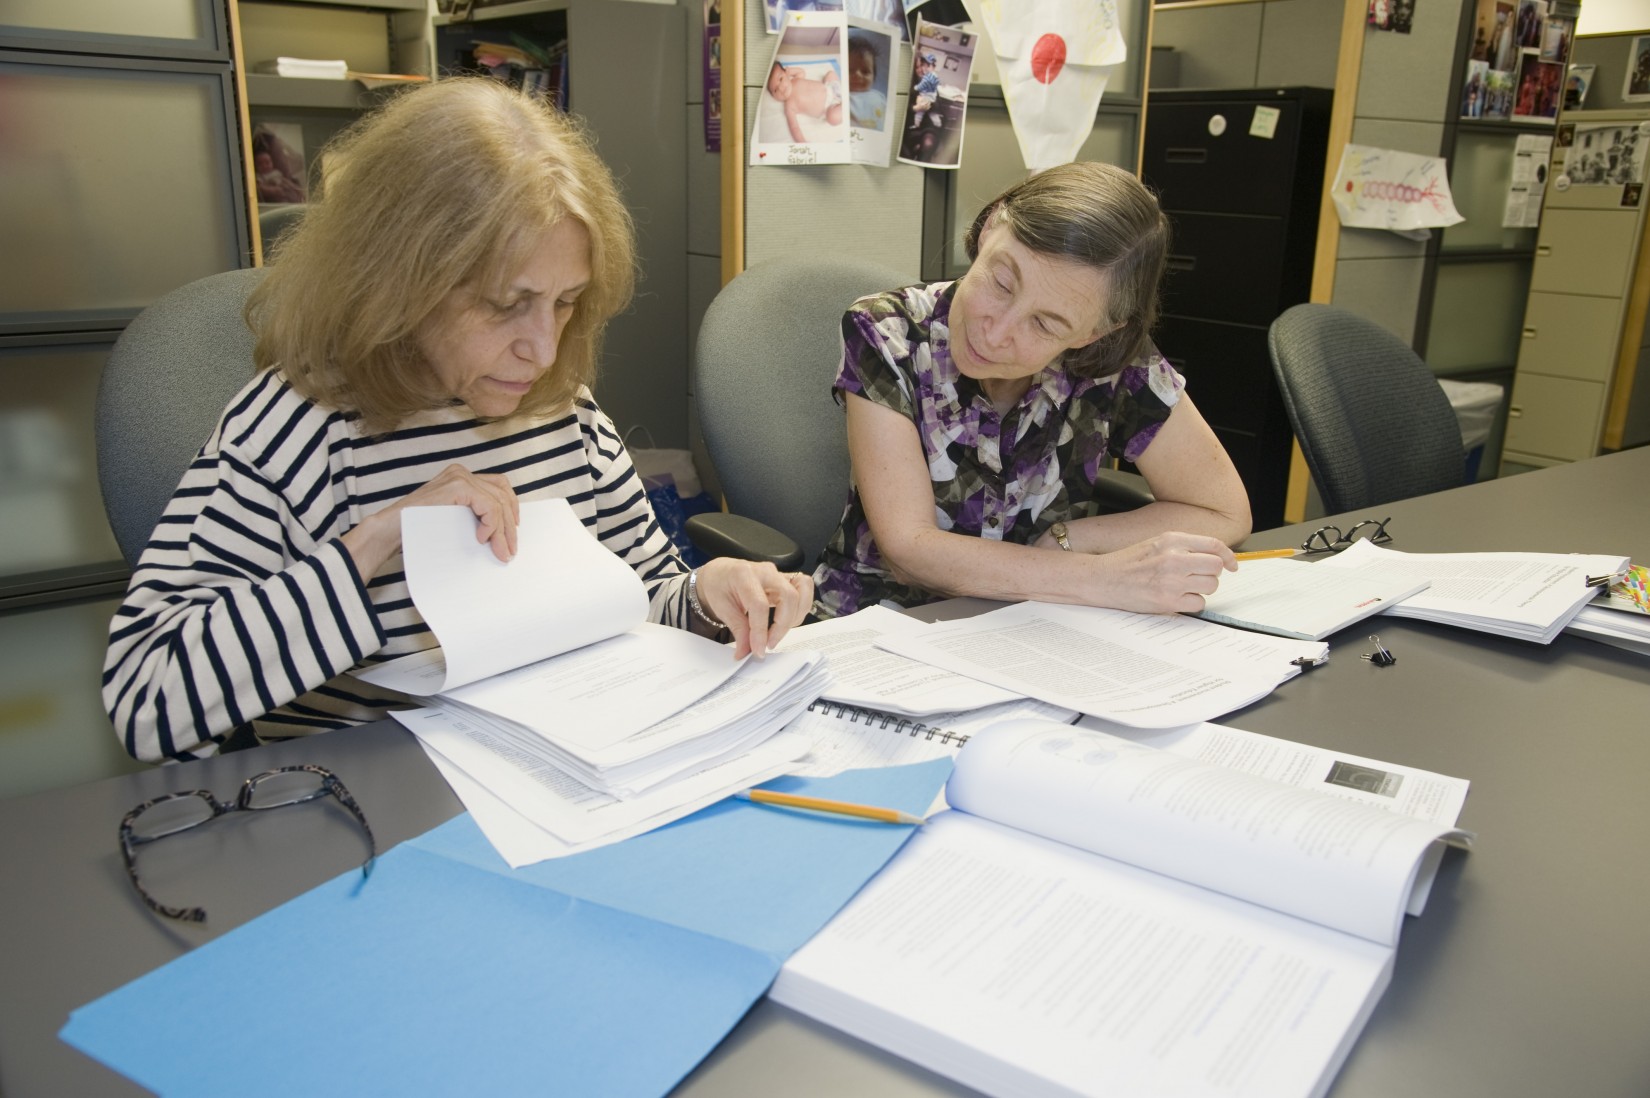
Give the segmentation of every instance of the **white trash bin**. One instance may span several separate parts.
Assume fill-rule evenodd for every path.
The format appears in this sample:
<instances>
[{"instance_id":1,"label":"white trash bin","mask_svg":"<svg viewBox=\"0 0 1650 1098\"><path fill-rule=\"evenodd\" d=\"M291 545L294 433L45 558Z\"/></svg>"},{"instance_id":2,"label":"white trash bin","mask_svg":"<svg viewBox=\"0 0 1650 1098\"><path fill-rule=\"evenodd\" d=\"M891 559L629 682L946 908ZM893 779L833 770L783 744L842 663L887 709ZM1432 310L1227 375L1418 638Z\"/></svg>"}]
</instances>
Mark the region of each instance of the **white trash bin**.
<instances>
[{"instance_id":1,"label":"white trash bin","mask_svg":"<svg viewBox=\"0 0 1650 1098\"><path fill-rule=\"evenodd\" d=\"M1485 445L1489 438L1504 391L1503 385L1487 382L1467 382L1440 378L1439 382L1457 416L1462 434L1463 448L1466 454L1465 483L1472 483L1476 481Z\"/></svg>"}]
</instances>

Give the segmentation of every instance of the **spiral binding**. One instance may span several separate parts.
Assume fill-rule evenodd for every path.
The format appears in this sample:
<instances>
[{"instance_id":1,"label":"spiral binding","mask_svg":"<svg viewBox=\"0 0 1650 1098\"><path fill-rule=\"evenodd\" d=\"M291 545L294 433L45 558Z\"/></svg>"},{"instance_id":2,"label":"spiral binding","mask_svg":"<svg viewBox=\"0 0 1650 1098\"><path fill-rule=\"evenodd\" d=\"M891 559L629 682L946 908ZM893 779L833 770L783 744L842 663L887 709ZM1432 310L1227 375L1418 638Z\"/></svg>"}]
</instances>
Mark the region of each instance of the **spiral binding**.
<instances>
[{"instance_id":1,"label":"spiral binding","mask_svg":"<svg viewBox=\"0 0 1650 1098\"><path fill-rule=\"evenodd\" d=\"M808 710L837 718L870 725L914 738L922 737L931 742L937 742L943 745L961 747L970 739L969 735L949 731L939 726L927 724L913 719L866 708L831 701L821 698L810 704Z\"/></svg>"}]
</instances>

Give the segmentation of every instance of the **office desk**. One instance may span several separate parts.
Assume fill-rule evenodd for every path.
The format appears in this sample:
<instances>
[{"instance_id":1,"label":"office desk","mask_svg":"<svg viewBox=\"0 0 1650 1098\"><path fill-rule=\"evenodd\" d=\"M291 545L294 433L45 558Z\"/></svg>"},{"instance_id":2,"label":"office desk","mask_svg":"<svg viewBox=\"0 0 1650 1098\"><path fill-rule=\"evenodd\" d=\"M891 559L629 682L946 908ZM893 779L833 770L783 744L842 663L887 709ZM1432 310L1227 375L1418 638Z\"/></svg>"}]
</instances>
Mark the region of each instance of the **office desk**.
<instances>
[{"instance_id":1,"label":"office desk","mask_svg":"<svg viewBox=\"0 0 1650 1098\"><path fill-rule=\"evenodd\" d=\"M1417 621L1378 619L1331 639L1332 660L1226 720L1240 727L1468 778L1474 783L1461 822L1480 836L1471 855L1447 855L1425 915L1405 923L1394 978L1331 1092L1334 1098L1387 1098L1395 1094L1469 1096L1650 1095L1650 776L1650 660L1565 634L1546 648ZM170 927L149 916L126 882L115 839L118 820L133 805L163 791L205 787L224 797L249 773L290 762L313 761L334 769L357 796L384 849L451 817L461 806L400 727L385 723L0 803L0 1091L10 1098L139 1093L131 1084L57 1041L54 1035L72 1009L359 862L359 839L345 812L328 803L232 817L145 850L141 868L155 895L208 908L211 927ZM1650 478L1650 448L1389 505L1395 548L1413 551L1521 550L1615 552L1650 560L1650 513L1640 493ZM764 1000L681 1086L682 1097L965 1094L961 1088ZM252 980L218 992L191 1021L157 1020L156 1038L186 1049L221 1025L258 1025ZM1256 534L1249 549L1298 543L1318 522ZM1376 631L1399 661L1384 670L1359 659ZM946 617L978 608L962 601L937 608Z\"/></svg>"}]
</instances>

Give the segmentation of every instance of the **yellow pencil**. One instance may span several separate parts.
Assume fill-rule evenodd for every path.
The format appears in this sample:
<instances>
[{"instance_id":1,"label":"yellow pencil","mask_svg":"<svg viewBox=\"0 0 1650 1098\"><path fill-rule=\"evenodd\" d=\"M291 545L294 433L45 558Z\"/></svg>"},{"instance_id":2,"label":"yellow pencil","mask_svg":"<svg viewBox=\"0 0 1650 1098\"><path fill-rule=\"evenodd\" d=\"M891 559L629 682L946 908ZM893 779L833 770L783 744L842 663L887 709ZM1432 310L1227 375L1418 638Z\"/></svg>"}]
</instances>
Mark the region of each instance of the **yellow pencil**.
<instances>
[{"instance_id":1,"label":"yellow pencil","mask_svg":"<svg viewBox=\"0 0 1650 1098\"><path fill-rule=\"evenodd\" d=\"M909 814L899 810L812 797L782 793L758 789L753 789L735 795L754 802L850 816L889 823L919 825L926 823L926 818Z\"/></svg>"},{"instance_id":2,"label":"yellow pencil","mask_svg":"<svg viewBox=\"0 0 1650 1098\"><path fill-rule=\"evenodd\" d=\"M1298 556L1302 551L1294 548L1282 548L1284 549L1263 550L1240 552L1234 554L1236 560L1240 562L1264 559Z\"/></svg>"}]
</instances>

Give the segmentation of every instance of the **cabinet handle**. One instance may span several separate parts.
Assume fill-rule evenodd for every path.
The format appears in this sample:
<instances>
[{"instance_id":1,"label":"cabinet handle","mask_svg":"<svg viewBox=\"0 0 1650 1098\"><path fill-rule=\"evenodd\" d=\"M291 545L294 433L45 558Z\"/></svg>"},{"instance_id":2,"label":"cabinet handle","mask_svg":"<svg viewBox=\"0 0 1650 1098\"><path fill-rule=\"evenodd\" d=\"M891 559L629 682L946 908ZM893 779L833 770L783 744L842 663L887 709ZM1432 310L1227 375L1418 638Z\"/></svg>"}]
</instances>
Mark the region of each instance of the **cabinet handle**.
<instances>
[{"instance_id":1,"label":"cabinet handle","mask_svg":"<svg viewBox=\"0 0 1650 1098\"><path fill-rule=\"evenodd\" d=\"M1165 265L1168 270L1179 271L1191 271L1195 269L1196 263L1196 256L1169 254L1165 260Z\"/></svg>"},{"instance_id":2,"label":"cabinet handle","mask_svg":"<svg viewBox=\"0 0 1650 1098\"><path fill-rule=\"evenodd\" d=\"M1518 405L1510 405L1508 411L1509 418L1518 418L1522 416L1522 408Z\"/></svg>"},{"instance_id":3,"label":"cabinet handle","mask_svg":"<svg viewBox=\"0 0 1650 1098\"><path fill-rule=\"evenodd\" d=\"M1552 255L1552 249L1550 245L1538 245L1534 253L1539 257L1546 257Z\"/></svg>"},{"instance_id":4,"label":"cabinet handle","mask_svg":"<svg viewBox=\"0 0 1650 1098\"><path fill-rule=\"evenodd\" d=\"M1208 153L1206 148L1176 148L1172 147L1165 150L1165 160L1171 163L1206 163Z\"/></svg>"},{"instance_id":5,"label":"cabinet handle","mask_svg":"<svg viewBox=\"0 0 1650 1098\"><path fill-rule=\"evenodd\" d=\"M1537 330L1533 327L1526 326L1522 330L1522 336L1526 339L1532 339L1537 337Z\"/></svg>"}]
</instances>

